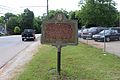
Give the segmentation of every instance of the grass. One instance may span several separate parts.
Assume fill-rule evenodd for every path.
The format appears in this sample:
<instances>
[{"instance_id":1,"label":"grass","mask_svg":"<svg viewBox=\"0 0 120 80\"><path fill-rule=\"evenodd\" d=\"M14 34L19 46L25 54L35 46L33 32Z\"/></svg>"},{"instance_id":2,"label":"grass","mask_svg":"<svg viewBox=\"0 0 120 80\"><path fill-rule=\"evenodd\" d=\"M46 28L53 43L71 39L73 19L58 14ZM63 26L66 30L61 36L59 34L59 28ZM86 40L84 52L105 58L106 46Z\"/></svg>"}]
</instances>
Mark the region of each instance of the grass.
<instances>
[{"instance_id":1,"label":"grass","mask_svg":"<svg viewBox=\"0 0 120 80\"><path fill-rule=\"evenodd\" d=\"M31 61L27 66L25 70L16 80L120 80L120 58L114 55L107 53L104 56L102 50L95 48L91 46L86 45L81 43L80 45L76 46L69 46L62 48L61 61L61 76L58 76L56 70L57 64L56 66L57 60L57 50L55 47L43 45L39 50L39 52L35 55Z\"/></svg>"}]
</instances>

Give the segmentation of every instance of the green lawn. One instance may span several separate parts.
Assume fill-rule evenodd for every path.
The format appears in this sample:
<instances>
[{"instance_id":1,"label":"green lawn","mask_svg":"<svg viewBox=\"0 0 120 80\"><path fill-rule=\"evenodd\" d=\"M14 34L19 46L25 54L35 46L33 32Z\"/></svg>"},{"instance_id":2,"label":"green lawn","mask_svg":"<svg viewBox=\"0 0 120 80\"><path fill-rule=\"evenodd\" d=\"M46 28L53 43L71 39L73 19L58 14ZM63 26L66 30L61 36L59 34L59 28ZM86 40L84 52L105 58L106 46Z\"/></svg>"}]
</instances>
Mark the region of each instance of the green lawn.
<instances>
[{"instance_id":1,"label":"green lawn","mask_svg":"<svg viewBox=\"0 0 120 80\"><path fill-rule=\"evenodd\" d=\"M102 55L104 54L102 50L100 49L95 48L91 46L86 45L81 43L80 45L76 46L69 46L62 48L61 63L61 76L58 76L56 71L57 55L57 50L55 47L43 45L42 46L39 50L39 52L35 55L31 61L27 66L25 70L16 80L120 80L120 58L111 54L107 53L106 54L108 55Z\"/></svg>"}]
</instances>

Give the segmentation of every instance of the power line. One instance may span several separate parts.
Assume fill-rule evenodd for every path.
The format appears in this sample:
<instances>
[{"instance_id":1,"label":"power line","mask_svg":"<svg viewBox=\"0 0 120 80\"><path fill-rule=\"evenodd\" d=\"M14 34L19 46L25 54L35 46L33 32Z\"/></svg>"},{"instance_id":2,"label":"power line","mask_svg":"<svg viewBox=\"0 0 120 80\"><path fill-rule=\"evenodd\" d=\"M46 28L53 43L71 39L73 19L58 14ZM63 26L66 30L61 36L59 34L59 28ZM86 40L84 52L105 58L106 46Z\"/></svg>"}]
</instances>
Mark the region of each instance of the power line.
<instances>
[{"instance_id":1,"label":"power line","mask_svg":"<svg viewBox=\"0 0 120 80\"><path fill-rule=\"evenodd\" d=\"M0 6L0 10L1 8L4 12L4 10L7 11L19 12L22 11L14 8L12 8L7 6L1 5Z\"/></svg>"},{"instance_id":2,"label":"power line","mask_svg":"<svg viewBox=\"0 0 120 80\"><path fill-rule=\"evenodd\" d=\"M7 8L0 7L0 9L5 10L12 11L9 9L5 9Z\"/></svg>"},{"instance_id":3,"label":"power line","mask_svg":"<svg viewBox=\"0 0 120 80\"><path fill-rule=\"evenodd\" d=\"M0 14L4 14L5 13L0 13Z\"/></svg>"},{"instance_id":4,"label":"power line","mask_svg":"<svg viewBox=\"0 0 120 80\"><path fill-rule=\"evenodd\" d=\"M21 6L20 8L32 7L48 7L46 6Z\"/></svg>"}]
</instances>

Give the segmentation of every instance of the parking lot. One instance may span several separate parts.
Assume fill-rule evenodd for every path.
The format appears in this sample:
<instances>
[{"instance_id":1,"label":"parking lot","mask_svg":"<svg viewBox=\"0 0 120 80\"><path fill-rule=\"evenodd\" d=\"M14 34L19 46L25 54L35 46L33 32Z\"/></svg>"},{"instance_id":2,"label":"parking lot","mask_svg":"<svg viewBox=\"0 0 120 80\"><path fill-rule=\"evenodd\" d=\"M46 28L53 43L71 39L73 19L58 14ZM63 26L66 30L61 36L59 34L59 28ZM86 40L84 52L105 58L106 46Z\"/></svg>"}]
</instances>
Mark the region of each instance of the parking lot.
<instances>
[{"instance_id":1,"label":"parking lot","mask_svg":"<svg viewBox=\"0 0 120 80\"><path fill-rule=\"evenodd\" d=\"M79 37L79 41L85 43L96 47L99 48L103 49L103 52L105 50L107 52L120 56L120 41L116 41L104 42L106 43L102 42L96 42L93 40L87 40L80 38Z\"/></svg>"}]
</instances>

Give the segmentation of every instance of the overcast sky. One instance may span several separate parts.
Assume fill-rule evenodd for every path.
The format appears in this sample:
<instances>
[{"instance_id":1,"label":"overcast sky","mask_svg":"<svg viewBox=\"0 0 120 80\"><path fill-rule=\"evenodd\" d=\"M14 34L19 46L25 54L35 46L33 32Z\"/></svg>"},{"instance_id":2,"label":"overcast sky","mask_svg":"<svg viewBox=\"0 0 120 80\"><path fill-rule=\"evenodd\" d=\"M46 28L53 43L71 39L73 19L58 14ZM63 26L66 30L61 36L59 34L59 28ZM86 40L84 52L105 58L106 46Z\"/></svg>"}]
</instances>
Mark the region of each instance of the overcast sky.
<instances>
[{"instance_id":1,"label":"overcast sky","mask_svg":"<svg viewBox=\"0 0 120 80\"><path fill-rule=\"evenodd\" d=\"M46 13L46 4L47 0L0 0L0 15L3 13L10 12L15 13L13 14L24 12L22 11L26 8L28 8L32 11L33 11L36 16L40 16L44 13ZM49 9L52 10L60 9L62 8L68 11L74 10L72 11L77 10L79 9L78 4L78 2L81 0L49 0ZM116 6L119 11L120 11L120 1L118 0L114 0L117 4L117 6Z\"/></svg>"}]
</instances>

